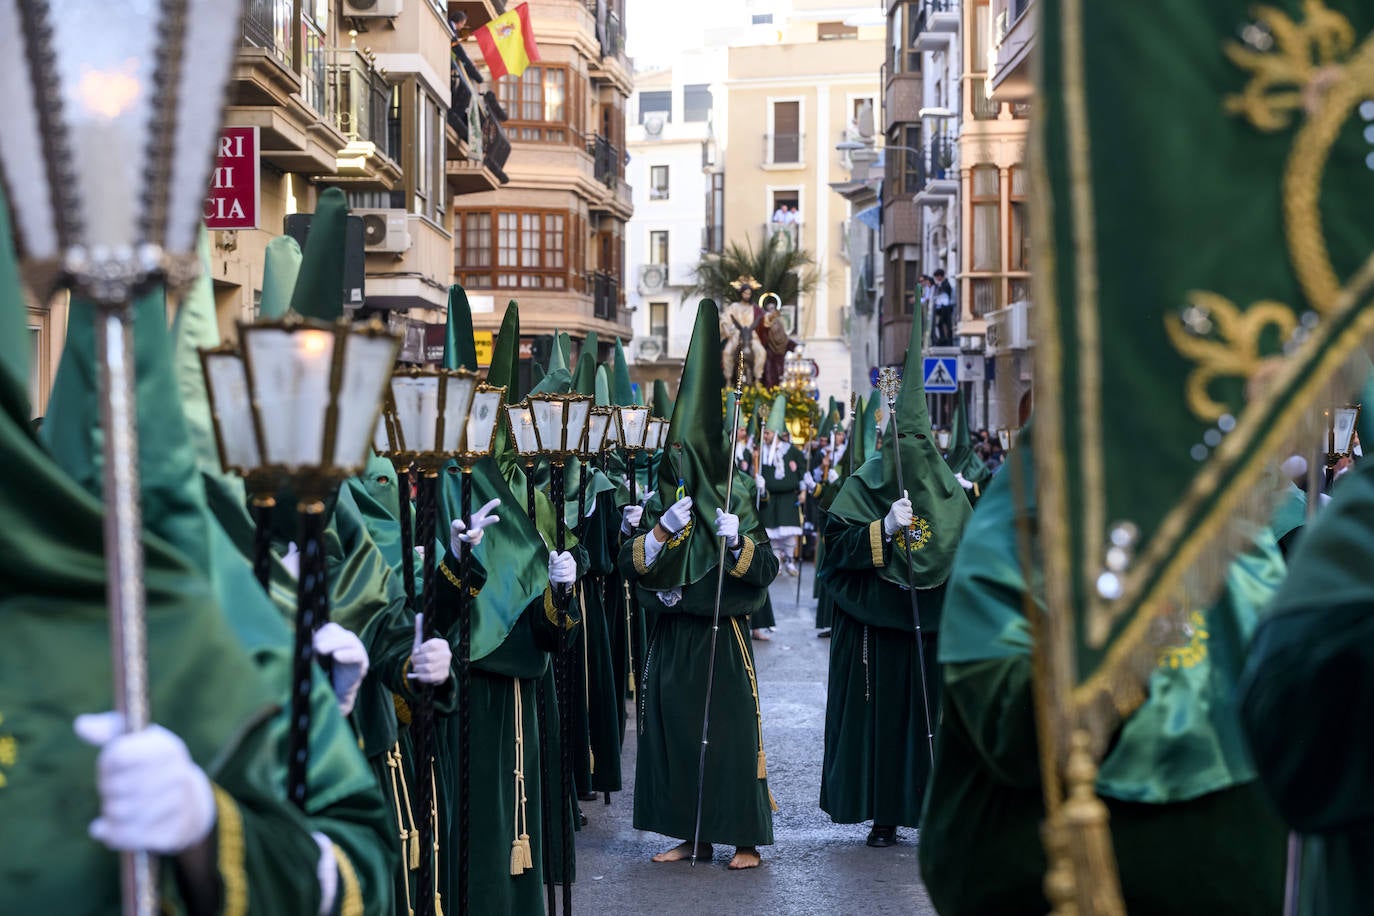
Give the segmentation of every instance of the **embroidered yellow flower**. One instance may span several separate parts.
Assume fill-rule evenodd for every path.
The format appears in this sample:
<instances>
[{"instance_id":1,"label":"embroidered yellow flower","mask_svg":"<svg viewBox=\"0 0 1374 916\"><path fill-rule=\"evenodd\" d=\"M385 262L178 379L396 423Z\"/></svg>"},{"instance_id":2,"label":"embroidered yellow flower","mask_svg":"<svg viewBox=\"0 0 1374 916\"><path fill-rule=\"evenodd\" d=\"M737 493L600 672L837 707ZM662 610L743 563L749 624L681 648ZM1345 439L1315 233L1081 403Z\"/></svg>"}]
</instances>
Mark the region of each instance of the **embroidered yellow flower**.
<instances>
[{"instance_id":1,"label":"embroidered yellow flower","mask_svg":"<svg viewBox=\"0 0 1374 916\"><path fill-rule=\"evenodd\" d=\"M894 542L899 549L906 550L910 552L918 552L928 545L932 534L930 523L922 517L914 515L907 529L897 532L894 537Z\"/></svg>"},{"instance_id":2,"label":"embroidered yellow flower","mask_svg":"<svg viewBox=\"0 0 1374 916\"><path fill-rule=\"evenodd\" d=\"M1192 668L1203 662L1208 656L1207 641L1209 637L1203 612L1195 610L1189 616L1182 628L1182 633L1189 640L1180 646L1170 647L1161 651L1159 667L1176 670L1182 668Z\"/></svg>"},{"instance_id":3,"label":"embroidered yellow flower","mask_svg":"<svg viewBox=\"0 0 1374 916\"><path fill-rule=\"evenodd\" d=\"M689 518L687 524L667 541L667 546L672 547L676 547L685 541L690 534L694 527L694 519Z\"/></svg>"},{"instance_id":4,"label":"embroidered yellow flower","mask_svg":"<svg viewBox=\"0 0 1374 916\"><path fill-rule=\"evenodd\" d=\"M0 734L0 768L6 768L12 767L16 764L18 755L17 746L17 741L13 736ZM0 769L0 788L7 787L7 778L4 772ZM0 713L0 726L4 720L3 715Z\"/></svg>"}]
</instances>

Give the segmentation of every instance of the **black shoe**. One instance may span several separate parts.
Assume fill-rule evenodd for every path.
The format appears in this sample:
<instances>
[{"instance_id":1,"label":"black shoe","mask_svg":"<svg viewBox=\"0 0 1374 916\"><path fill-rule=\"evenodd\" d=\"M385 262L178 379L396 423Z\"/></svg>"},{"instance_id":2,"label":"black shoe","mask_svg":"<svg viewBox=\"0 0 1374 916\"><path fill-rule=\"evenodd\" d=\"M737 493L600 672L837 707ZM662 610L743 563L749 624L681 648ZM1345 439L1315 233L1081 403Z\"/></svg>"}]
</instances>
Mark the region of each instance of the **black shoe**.
<instances>
[{"instance_id":1,"label":"black shoe","mask_svg":"<svg viewBox=\"0 0 1374 916\"><path fill-rule=\"evenodd\" d=\"M832 632L831 628L827 627L822 629L817 633L817 637L824 639L831 638Z\"/></svg>"},{"instance_id":2,"label":"black shoe","mask_svg":"<svg viewBox=\"0 0 1374 916\"><path fill-rule=\"evenodd\" d=\"M896 826L881 826L875 824L869 834L866 842L868 846L878 848L889 847L896 844Z\"/></svg>"},{"instance_id":3,"label":"black shoe","mask_svg":"<svg viewBox=\"0 0 1374 916\"><path fill-rule=\"evenodd\" d=\"M585 793L578 793L578 800L580 801L587 802L596 801L599 795L595 792L587 792Z\"/></svg>"}]
</instances>

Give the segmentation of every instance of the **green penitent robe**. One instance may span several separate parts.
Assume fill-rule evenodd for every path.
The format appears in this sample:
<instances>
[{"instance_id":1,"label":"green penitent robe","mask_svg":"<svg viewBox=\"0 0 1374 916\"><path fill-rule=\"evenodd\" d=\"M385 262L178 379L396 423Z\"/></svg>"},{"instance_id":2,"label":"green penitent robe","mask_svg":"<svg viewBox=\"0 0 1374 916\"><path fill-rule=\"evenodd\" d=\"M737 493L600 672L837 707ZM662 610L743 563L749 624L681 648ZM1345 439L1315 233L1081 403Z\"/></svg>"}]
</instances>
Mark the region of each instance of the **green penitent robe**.
<instances>
[{"instance_id":1,"label":"green penitent robe","mask_svg":"<svg viewBox=\"0 0 1374 916\"><path fill-rule=\"evenodd\" d=\"M596 497L594 511L584 522L582 541L589 554L589 573L579 584L578 589L584 625L578 631L578 661L582 672L581 684L584 692L588 723L590 790L596 792L619 792L622 785L620 754L625 718L624 694L618 691L624 675L617 676L616 658L612 650L614 614L618 605L605 593L606 577L615 570L620 515L613 506L614 493L607 492Z\"/></svg>"},{"instance_id":2,"label":"green penitent robe","mask_svg":"<svg viewBox=\"0 0 1374 916\"><path fill-rule=\"evenodd\" d=\"M1127 910L1130 914L1277 914L1282 905L1284 833L1261 796L1240 741L1231 690L1244 641L1283 572L1275 539L1262 534L1257 549L1233 564L1225 595L1197 624L1187 645L1166 653L1150 684L1150 699L1127 720L1100 770L1097 789L1109 807L1111 833ZM935 767L923 817L919 856L924 882L941 916L1028 916L1048 911L1042 892L1046 866L1040 834L1044 813L1032 697L1031 631L1022 611L1026 585L1019 564L1011 480L1014 469L1007 469L991 482L967 531L949 584L941 640L944 682ZM997 863L973 878L971 863Z\"/></svg>"},{"instance_id":3,"label":"green penitent robe","mask_svg":"<svg viewBox=\"0 0 1374 916\"><path fill-rule=\"evenodd\" d=\"M640 729L636 771L634 827L688 840L693 834L697 796L697 768L717 575L714 571L681 589L680 600L667 605L663 594L637 585L637 600L656 614L639 702ZM758 607L779 566L762 528L746 533L739 558L727 558L716 652L700 841L738 846L764 845L773 843L772 817L752 649L748 629L748 615ZM653 534L640 534L624 544L619 557L620 574L636 584L650 569L644 562L644 538ZM677 547L668 542L654 564L663 563Z\"/></svg>"},{"instance_id":4,"label":"green penitent robe","mask_svg":"<svg viewBox=\"0 0 1374 916\"><path fill-rule=\"evenodd\" d=\"M1374 888L1374 790L1368 779L1374 755L1365 725L1374 717L1365 680L1374 669L1374 642L1371 637L1374 596L1369 577L1374 521L1374 461L1367 457L1342 477L1341 486L1295 547L1288 578L1254 637L1241 686L1241 703L1245 726L1262 784L1288 825L1305 836L1302 913L1326 915L1368 913Z\"/></svg>"},{"instance_id":5,"label":"green penitent robe","mask_svg":"<svg viewBox=\"0 0 1374 916\"><path fill-rule=\"evenodd\" d=\"M823 574L834 601L821 797L821 806L838 824L868 821L886 825L918 826L929 769L926 710L922 706L921 666L915 655L915 630L908 592L875 574L877 569L902 560L883 535L881 518L862 528L828 514ZM931 717L937 713L939 688L935 652L944 587L917 590L923 633L923 648Z\"/></svg>"},{"instance_id":6,"label":"green penitent robe","mask_svg":"<svg viewBox=\"0 0 1374 916\"><path fill-rule=\"evenodd\" d=\"M758 473L764 478L765 493L758 510L766 529L784 536L800 534L801 526L797 497L803 477L807 471L805 458L801 451L788 444L772 453L775 457L770 461L770 447L765 444L761 451L761 465Z\"/></svg>"}]
</instances>

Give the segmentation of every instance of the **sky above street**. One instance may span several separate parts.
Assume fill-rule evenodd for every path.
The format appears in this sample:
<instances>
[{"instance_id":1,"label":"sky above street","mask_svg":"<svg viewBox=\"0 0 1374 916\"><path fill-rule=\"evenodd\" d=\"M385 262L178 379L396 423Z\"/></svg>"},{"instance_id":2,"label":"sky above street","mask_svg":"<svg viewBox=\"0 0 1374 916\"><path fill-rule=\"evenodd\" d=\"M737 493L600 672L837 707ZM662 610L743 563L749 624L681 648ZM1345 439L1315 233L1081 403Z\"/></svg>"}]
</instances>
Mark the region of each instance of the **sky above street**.
<instances>
[{"instance_id":1,"label":"sky above street","mask_svg":"<svg viewBox=\"0 0 1374 916\"><path fill-rule=\"evenodd\" d=\"M627 53L635 59L636 69L657 69L670 63L677 52L687 48L700 46L705 28L718 28L730 19L730 12L738 10L739 0L627 0Z\"/></svg>"}]
</instances>

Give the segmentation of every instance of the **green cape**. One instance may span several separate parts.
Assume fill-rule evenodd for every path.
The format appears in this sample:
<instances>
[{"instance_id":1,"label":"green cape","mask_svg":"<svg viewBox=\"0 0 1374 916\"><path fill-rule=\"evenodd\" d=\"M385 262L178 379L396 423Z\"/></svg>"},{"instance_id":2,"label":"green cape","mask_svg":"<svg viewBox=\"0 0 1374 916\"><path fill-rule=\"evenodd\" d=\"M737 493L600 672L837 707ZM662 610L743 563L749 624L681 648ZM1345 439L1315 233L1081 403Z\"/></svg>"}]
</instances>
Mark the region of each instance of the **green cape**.
<instances>
[{"instance_id":1,"label":"green cape","mask_svg":"<svg viewBox=\"0 0 1374 916\"><path fill-rule=\"evenodd\" d=\"M894 584L927 590L945 582L971 509L967 497L930 437L930 426L922 380L921 324L914 321L903 376L903 384L894 408L899 448L883 448L878 458L869 460L846 479L829 512L850 525L865 526L884 517L902 493L897 484L896 459L900 455L904 485L913 507L913 519L907 538L898 538L897 543L909 547L911 578L908 582L908 564L896 558L878 570L878 574Z\"/></svg>"},{"instance_id":2,"label":"green cape","mask_svg":"<svg viewBox=\"0 0 1374 916\"><path fill-rule=\"evenodd\" d=\"M662 379L655 379L653 385L652 406L651 415L665 419L672 416L673 402L669 396L666 384Z\"/></svg>"},{"instance_id":3,"label":"green cape","mask_svg":"<svg viewBox=\"0 0 1374 916\"><path fill-rule=\"evenodd\" d=\"M259 318L281 318L288 311L302 264L302 252L297 241L289 236L280 236L270 240L266 247L263 275L263 287L258 312Z\"/></svg>"},{"instance_id":4,"label":"green cape","mask_svg":"<svg viewBox=\"0 0 1374 916\"><path fill-rule=\"evenodd\" d=\"M290 301L290 310L304 317L333 322L343 315L344 300L344 266L348 209L347 199L343 191L337 188L330 188L321 193L311 223L296 283Z\"/></svg>"},{"instance_id":5,"label":"green cape","mask_svg":"<svg viewBox=\"0 0 1374 916\"><path fill-rule=\"evenodd\" d=\"M951 470L962 475L965 479L975 484L982 485L992 476L992 472L974 450L969 427L966 399L962 391L956 396L947 463Z\"/></svg>"}]
</instances>

